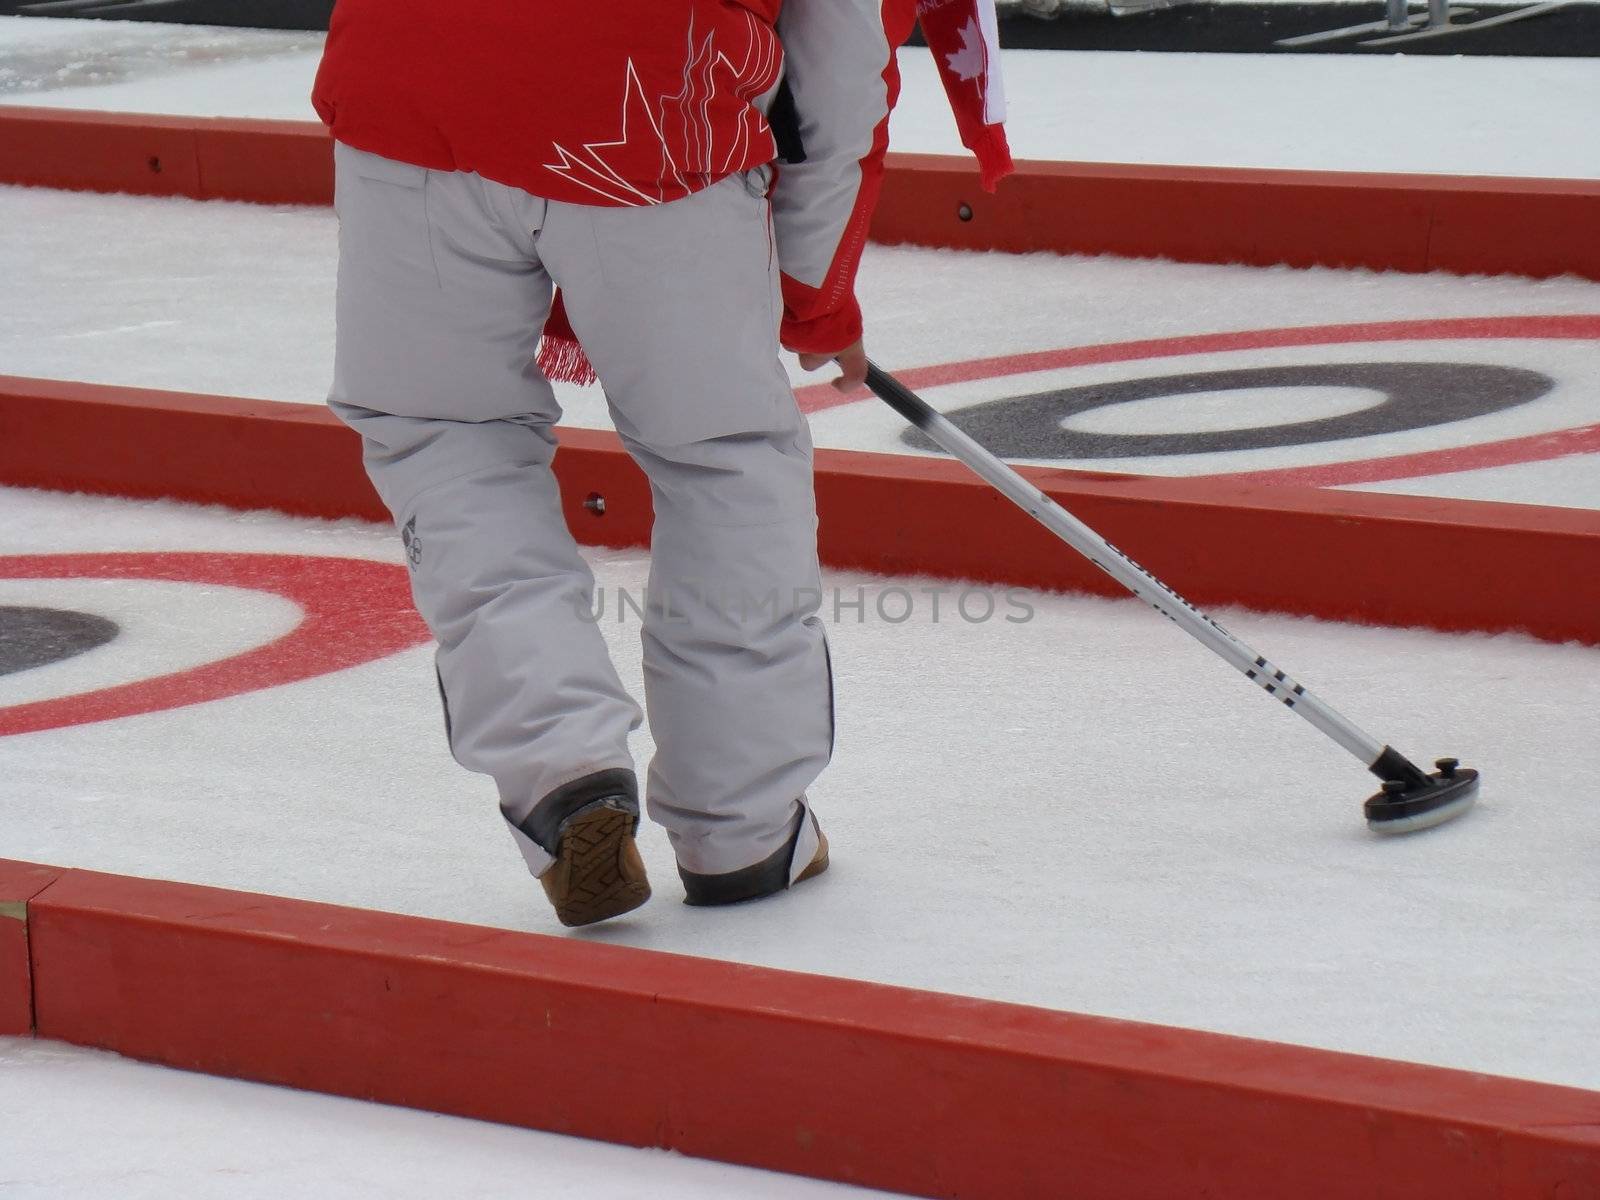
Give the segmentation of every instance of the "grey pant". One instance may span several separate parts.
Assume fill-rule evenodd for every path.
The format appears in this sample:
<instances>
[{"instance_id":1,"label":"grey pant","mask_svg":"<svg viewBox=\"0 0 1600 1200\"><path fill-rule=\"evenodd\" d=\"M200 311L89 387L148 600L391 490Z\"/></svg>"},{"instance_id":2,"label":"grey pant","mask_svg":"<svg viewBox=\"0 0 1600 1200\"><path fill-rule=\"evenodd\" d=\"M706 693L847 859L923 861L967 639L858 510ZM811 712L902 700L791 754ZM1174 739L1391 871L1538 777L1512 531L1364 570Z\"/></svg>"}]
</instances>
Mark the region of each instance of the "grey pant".
<instances>
[{"instance_id":1,"label":"grey pant","mask_svg":"<svg viewBox=\"0 0 1600 1200\"><path fill-rule=\"evenodd\" d=\"M621 685L591 612L594 581L564 522L551 466L560 407L533 359L557 282L572 322L600 377L621 439L651 480L655 517L642 638L646 700L657 751L646 780L646 811L667 830L680 865L701 874L735 870L768 858L799 828L793 872L803 869L817 846L803 793L829 759L833 733L831 682L822 626L810 438L776 353L781 300L761 171L729 178L680 202L634 209L554 203L468 173L434 172L336 145L336 206L341 224L333 410L363 436L367 470L406 542L416 604L438 642L437 662L453 755L466 767L493 777L514 836L536 875L552 859L516 826L555 788L601 769L632 766L626 740L640 713Z\"/></svg>"}]
</instances>

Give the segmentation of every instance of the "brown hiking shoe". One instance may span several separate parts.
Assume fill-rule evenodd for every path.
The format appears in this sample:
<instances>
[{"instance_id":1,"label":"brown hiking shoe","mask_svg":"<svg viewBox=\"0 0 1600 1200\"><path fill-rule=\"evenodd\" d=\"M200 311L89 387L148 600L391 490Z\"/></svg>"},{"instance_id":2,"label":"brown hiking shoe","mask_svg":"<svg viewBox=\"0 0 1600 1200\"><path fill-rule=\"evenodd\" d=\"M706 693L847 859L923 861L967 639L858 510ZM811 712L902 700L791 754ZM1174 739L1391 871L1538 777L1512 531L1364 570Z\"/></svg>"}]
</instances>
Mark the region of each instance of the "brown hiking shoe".
<instances>
[{"instance_id":1,"label":"brown hiking shoe","mask_svg":"<svg viewBox=\"0 0 1600 1200\"><path fill-rule=\"evenodd\" d=\"M521 832L552 855L555 861L538 877L562 924L579 927L626 913L645 903L651 893L643 863L635 843L639 814L637 778L629 768L607 768L573 780L542 798L532 811L517 826Z\"/></svg>"},{"instance_id":2,"label":"brown hiking shoe","mask_svg":"<svg viewBox=\"0 0 1600 1200\"><path fill-rule=\"evenodd\" d=\"M608 799L592 802L561 824L555 862L538 878L562 925L572 927L583 926L633 911L649 899L651 892L643 863L635 842L638 816Z\"/></svg>"},{"instance_id":3,"label":"brown hiking shoe","mask_svg":"<svg viewBox=\"0 0 1600 1200\"><path fill-rule=\"evenodd\" d=\"M829 866L829 844L813 813L807 807L802 814L802 820L810 822L817 834L818 844L809 864L790 881L789 876L803 826L797 822L794 834L785 845L761 862L732 872L709 874L691 872L680 865L679 872L685 888L685 903L692 906L718 906L739 903L772 895L823 873Z\"/></svg>"}]
</instances>

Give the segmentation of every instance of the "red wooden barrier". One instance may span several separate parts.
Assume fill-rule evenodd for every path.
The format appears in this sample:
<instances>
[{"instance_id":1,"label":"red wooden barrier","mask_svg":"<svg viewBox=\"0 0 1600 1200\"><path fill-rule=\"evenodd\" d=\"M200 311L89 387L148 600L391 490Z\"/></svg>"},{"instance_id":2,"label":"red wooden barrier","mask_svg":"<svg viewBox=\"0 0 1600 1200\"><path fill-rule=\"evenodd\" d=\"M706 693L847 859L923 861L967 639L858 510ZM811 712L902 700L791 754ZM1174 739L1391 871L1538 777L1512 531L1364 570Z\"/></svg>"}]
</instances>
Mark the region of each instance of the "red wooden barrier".
<instances>
[{"instance_id":1,"label":"red wooden barrier","mask_svg":"<svg viewBox=\"0 0 1600 1200\"><path fill-rule=\"evenodd\" d=\"M1029 468L1025 475L1196 603L1224 603L1325 618L1453 630L1522 630L1543 638L1600 643L1600 511L1277 486L1224 478L1164 479ZM388 518L361 471L358 440L322 407L0 376L0 483L138 497L162 497L323 517ZM829 566L1112 594L1121 589L957 463L935 458L819 450L816 475L823 561ZM613 547L646 544L651 516L647 483L611 433L563 428L556 463L567 519L582 542ZM1429 567L1440 564L1472 571L1472 587L1437 587ZM603 517L583 503L596 493L606 498Z\"/></svg>"},{"instance_id":2,"label":"red wooden barrier","mask_svg":"<svg viewBox=\"0 0 1600 1200\"><path fill-rule=\"evenodd\" d=\"M71 870L31 903L38 1034L176 1066L683 1153L921 1195L969 1200L1158 1200L1195 1196L1326 1200L1580 1200L1600 1195L1600 1094L1450 1070L600 944Z\"/></svg>"},{"instance_id":3,"label":"red wooden barrier","mask_svg":"<svg viewBox=\"0 0 1600 1200\"><path fill-rule=\"evenodd\" d=\"M961 157L892 155L872 233L877 240L949 247L1162 257L1182 261L1345 266L1388 270L1600 276L1600 181L1585 181L1318 172L1024 161L994 196L981 192L973 166ZM313 122L169 117L4 106L0 111L0 181L61 188L279 203L327 204L333 195L331 155L325 129Z\"/></svg>"},{"instance_id":4,"label":"red wooden barrier","mask_svg":"<svg viewBox=\"0 0 1600 1200\"><path fill-rule=\"evenodd\" d=\"M1037 251L1164 258L1187 262L1344 266L1409 272L1510 273L1542 277L1569 273L1600 280L1600 181L1380 174L1024 161L992 196L982 192L972 171L958 158L899 154L887 176L871 234L877 240L984 250Z\"/></svg>"}]
</instances>

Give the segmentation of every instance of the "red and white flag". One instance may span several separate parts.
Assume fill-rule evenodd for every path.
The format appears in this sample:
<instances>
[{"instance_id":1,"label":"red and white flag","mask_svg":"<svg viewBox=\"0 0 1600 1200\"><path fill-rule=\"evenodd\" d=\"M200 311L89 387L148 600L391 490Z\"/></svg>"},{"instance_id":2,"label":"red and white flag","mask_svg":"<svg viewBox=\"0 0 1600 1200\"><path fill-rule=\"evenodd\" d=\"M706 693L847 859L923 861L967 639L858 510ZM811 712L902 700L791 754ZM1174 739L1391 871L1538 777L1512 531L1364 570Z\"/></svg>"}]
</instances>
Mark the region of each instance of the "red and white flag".
<instances>
[{"instance_id":1,"label":"red and white flag","mask_svg":"<svg viewBox=\"0 0 1600 1200\"><path fill-rule=\"evenodd\" d=\"M993 192L998 181L1013 169L1003 127L1006 107L998 35L998 21L994 0L917 0L917 15L925 40L933 54L964 145L978 158L984 188Z\"/></svg>"}]
</instances>

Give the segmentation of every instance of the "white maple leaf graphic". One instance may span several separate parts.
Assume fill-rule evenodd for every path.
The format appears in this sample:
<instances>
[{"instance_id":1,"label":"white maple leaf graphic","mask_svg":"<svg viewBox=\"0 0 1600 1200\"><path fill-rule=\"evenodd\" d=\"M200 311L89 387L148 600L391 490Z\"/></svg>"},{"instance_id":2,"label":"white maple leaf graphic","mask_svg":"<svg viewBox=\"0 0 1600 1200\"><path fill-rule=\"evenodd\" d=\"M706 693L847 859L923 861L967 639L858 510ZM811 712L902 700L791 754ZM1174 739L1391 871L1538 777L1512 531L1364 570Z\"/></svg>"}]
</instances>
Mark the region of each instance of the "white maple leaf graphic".
<instances>
[{"instance_id":1,"label":"white maple leaf graphic","mask_svg":"<svg viewBox=\"0 0 1600 1200\"><path fill-rule=\"evenodd\" d=\"M627 181L620 170L612 164L607 152L617 151L617 158L624 161L639 154L639 145L658 147L663 160L670 168L671 156L659 125L646 100L632 59L626 64L620 138L607 142L586 143L576 154L558 143L553 146L560 161L543 164L546 169L591 192L598 194L611 204L622 206L636 206L660 203L663 197L652 197Z\"/></svg>"},{"instance_id":2,"label":"white maple leaf graphic","mask_svg":"<svg viewBox=\"0 0 1600 1200\"><path fill-rule=\"evenodd\" d=\"M976 19L970 19L959 32L962 43L962 49L946 56L950 69L955 72L962 81L977 79L984 75L987 67L987 58L982 35Z\"/></svg>"},{"instance_id":3,"label":"white maple leaf graphic","mask_svg":"<svg viewBox=\"0 0 1600 1200\"><path fill-rule=\"evenodd\" d=\"M730 93L749 103L773 86L780 70L779 44L775 36L762 37L754 14L746 14L747 42L740 62L715 46L712 33L697 41L692 16L689 22L681 89L672 95L660 94L652 103L631 57L625 64L619 138L583 144L575 151L553 143L557 161L543 164L544 169L596 195L608 204L622 206L654 205L702 187L717 170L729 171L748 154L752 140L769 129L760 112L752 106L743 114L719 159L712 105ZM660 163L655 184L630 182L629 173L639 171L654 152Z\"/></svg>"}]
</instances>

